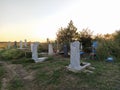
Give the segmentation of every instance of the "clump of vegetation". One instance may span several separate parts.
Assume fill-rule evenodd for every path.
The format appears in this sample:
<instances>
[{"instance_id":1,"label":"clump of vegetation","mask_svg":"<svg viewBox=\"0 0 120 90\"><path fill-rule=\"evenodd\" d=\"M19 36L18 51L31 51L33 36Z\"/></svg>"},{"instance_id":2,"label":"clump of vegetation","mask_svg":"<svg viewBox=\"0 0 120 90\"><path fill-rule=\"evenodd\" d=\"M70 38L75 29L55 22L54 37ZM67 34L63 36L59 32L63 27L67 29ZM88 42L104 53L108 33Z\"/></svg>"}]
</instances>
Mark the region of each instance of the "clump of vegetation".
<instances>
[{"instance_id":1,"label":"clump of vegetation","mask_svg":"<svg viewBox=\"0 0 120 90\"><path fill-rule=\"evenodd\" d=\"M87 29L83 29L83 30L79 32L78 36L78 40L82 43L83 49L85 51L89 51L90 46L91 48L92 40L93 40L92 37L93 33L90 29L86 28Z\"/></svg>"},{"instance_id":2,"label":"clump of vegetation","mask_svg":"<svg viewBox=\"0 0 120 90\"><path fill-rule=\"evenodd\" d=\"M16 64L25 64L30 63L34 63L34 60L29 58L22 58L18 60L15 59L11 61L13 62L11 63Z\"/></svg>"},{"instance_id":3,"label":"clump of vegetation","mask_svg":"<svg viewBox=\"0 0 120 90\"><path fill-rule=\"evenodd\" d=\"M2 82L1 82L3 77L5 74L5 70L1 64L0 65L0 89L2 86Z\"/></svg>"},{"instance_id":4,"label":"clump of vegetation","mask_svg":"<svg viewBox=\"0 0 120 90\"><path fill-rule=\"evenodd\" d=\"M71 20L68 24L67 28L63 28L61 27L57 33L57 39L60 44L69 44L71 42L76 40L76 36L78 35L77 30L77 28L73 25L73 21Z\"/></svg>"},{"instance_id":5,"label":"clump of vegetation","mask_svg":"<svg viewBox=\"0 0 120 90\"><path fill-rule=\"evenodd\" d=\"M119 44L120 47L120 30L118 30L113 34L114 40L115 41Z\"/></svg>"},{"instance_id":6,"label":"clump of vegetation","mask_svg":"<svg viewBox=\"0 0 120 90\"><path fill-rule=\"evenodd\" d=\"M24 86L24 85L21 79L17 77L14 77L13 80L12 79L8 87L9 89L10 90L22 90Z\"/></svg>"},{"instance_id":7,"label":"clump of vegetation","mask_svg":"<svg viewBox=\"0 0 120 90\"><path fill-rule=\"evenodd\" d=\"M120 58L119 54L120 56L120 47L119 40L120 42L119 38L119 34L120 34L117 30L115 33L110 35L111 34L107 34L103 36L105 37L101 37L97 38L99 42L99 45L97 49L97 54L101 60L103 60L107 58L108 57L113 57L115 59L116 58Z\"/></svg>"},{"instance_id":8,"label":"clump of vegetation","mask_svg":"<svg viewBox=\"0 0 120 90\"><path fill-rule=\"evenodd\" d=\"M91 52L90 51L89 49L90 49L92 42L92 38L93 32L89 29L88 28L84 29L83 30L78 32L76 27L74 25L72 19L68 24L67 28L63 28L61 27L57 33L57 41L56 39L57 43L59 43L60 46L58 46L60 49L60 51L64 51L62 50L65 44L67 47L68 53L70 50L70 43L77 40L78 41L80 42L83 47L82 50L87 53Z\"/></svg>"},{"instance_id":9,"label":"clump of vegetation","mask_svg":"<svg viewBox=\"0 0 120 90\"><path fill-rule=\"evenodd\" d=\"M38 52L48 52L48 43L41 43L38 48Z\"/></svg>"},{"instance_id":10,"label":"clump of vegetation","mask_svg":"<svg viewBox=\"0 0 120 90\"><path fill-rule=\"evenodd\" d=\"M17 49L4 49L6 50L2 50L0 53L1 53L0 56L3 60L17 59L25 56L25 52Z\"/></svg>"}]
</instances>

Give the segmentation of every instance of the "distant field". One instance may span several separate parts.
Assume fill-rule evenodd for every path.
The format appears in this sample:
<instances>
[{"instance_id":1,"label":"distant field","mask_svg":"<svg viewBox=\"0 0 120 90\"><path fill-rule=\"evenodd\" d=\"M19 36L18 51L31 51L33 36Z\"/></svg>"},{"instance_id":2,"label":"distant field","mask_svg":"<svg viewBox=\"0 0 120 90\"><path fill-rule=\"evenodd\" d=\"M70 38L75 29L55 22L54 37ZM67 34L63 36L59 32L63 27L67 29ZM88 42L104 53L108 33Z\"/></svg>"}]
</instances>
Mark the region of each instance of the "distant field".
<instances>
[{"instance_id":1,"label":"distant field","mask_svg":"<svg viewBox=\"0 0 120 90\"><path fill-rule=\"evenodd\" d=\"M7 48L8 44L8 42L0 42L0 49L4 49ZM46 48L47 50L47 43L40 43L40 45L42 48ZM11 42L11 47L15 46L14 45L14 42ZM33 42L27 42L27 45L30 46L30 44ZM19 47L19 42L17 42L17 46ZM24 41L23 44L24 46Z\"/></svg>"},{"instance_id":2,"label":"distant field","mask_svg":"<svg viewBox=\"0 0 120 90\"><path fill-rule=\"evenodd\" d=\"M0 42L0 49L4 49L7 48L8 44L8 42ZM14 42L11 42L11 47L15 46L14 45ZM17 43L17 46L19 46L19 43Z\"/></svg>"},{"instance_id":3,"label":"distant field","mask_svg":"<svg viewBox=\"0 0 120 90\"><path fill-rule=\"evenodd\" d=\"M7 42L0 42L0 50L2 48L6 48L7 46Z\"/></svg>"}]
</instances>

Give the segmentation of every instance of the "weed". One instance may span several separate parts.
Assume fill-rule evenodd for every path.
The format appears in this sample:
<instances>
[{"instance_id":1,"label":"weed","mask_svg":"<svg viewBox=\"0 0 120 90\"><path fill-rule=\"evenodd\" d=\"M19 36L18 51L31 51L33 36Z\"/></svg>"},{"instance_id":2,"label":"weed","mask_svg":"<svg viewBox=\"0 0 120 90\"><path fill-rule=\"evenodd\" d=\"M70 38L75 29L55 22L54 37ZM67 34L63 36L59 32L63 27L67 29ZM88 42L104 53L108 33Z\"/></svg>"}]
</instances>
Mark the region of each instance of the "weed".
<instances>
[{"instance_id":1,"label":"weed","mask_svg":"<svg viewBox=\"0 0 120 90\"><path fill-rule=\"evenodd\" d=\"M17 59L13 59L11 62L14 64L24 64L35 63L33 62L35 61L30 58L23 58L16 60Z\"/></svg>"},{"instance_id":2,"label":"weed","mask_svg":"<svg viewBox=\"0 0 120 90\"><path fill-rule=\"evenodd\" d=\"M9 85L8 86L9 90L23 90L23 87L24 85L21 79L17 77L14 77L11 81Z\"/></svg>"},{"instance_id":3,"label":"weed","mask_svg":"<svg viewBox=\"0 0 120 90\"><path fill-rule=\"evenodd\" d=\"M1 53L0 57L5 60L16 59L20 58L25 56L25 53L24 52L17 49L5 49L7 50L3 50Z\"/></svg>"},{"instance_id":4,"label":"weed","mask_svg":"<svg viewBox=\"0 0 120 90\"><path fill-rule=\"evenodd\" d=\"M1 82L4 75L5 75L5 71L2 65L0 63L0 89L2 86L2 82Z\"/></svg>"}]
</instances>

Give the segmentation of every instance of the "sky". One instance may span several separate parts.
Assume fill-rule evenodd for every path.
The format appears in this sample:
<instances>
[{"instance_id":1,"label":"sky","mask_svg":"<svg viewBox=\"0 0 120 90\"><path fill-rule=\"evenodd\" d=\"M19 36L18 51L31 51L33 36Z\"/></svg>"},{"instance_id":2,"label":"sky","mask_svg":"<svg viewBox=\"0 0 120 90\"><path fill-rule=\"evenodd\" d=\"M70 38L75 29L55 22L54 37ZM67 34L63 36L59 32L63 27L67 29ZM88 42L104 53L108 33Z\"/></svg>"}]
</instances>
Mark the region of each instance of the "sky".
<instances>
[{"instance_id":1,"label":"sky","mask_svg":"<svg viewBox=\"0 0 120 90\"><path fill-rule=\"evenodd\" d=\"M56 38L56 33L58 32L59 28L63 27L63 28L67 27L68 23L72 20L75 27L77 27L77 30L80 31L84 28L88 28L96 34L98 33L101 34L112 33L120 29L120 10L119 12L120 6L120 0L0 0L0 41L18 41L22 40L27 39L27 41L41 41L39 42L46 41L47 37L51 40L52 40Z\"/></svg>"}]
</instances>

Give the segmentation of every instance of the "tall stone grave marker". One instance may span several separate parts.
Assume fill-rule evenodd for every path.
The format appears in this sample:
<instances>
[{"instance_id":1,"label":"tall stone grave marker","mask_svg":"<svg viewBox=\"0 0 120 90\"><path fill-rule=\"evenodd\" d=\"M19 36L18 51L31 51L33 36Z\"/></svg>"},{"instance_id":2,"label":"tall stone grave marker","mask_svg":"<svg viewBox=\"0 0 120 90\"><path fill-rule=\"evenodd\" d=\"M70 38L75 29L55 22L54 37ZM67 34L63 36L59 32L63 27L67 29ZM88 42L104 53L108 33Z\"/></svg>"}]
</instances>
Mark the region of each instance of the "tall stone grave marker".
<instances>
[{"instance_id":1,"label":"tall stone grave marker","mask_svg":"<svg viewBox=\"0 0 120 90\"><path fill-rule=\"evenodd\" d=\"M38 49L38 43L34 42L36 43L31 44L32 57L33 60L37 60L38 58L37 47Z\"/></svg>"},{"instance_id":2,"label":"tall stone grave marker","mask_svg":"<svg viewBox=\"0 0 120 90\"><path fill-rule=\"evenodd\" d=\"M36 42L32 44L31 45L32 58L35 62L41 62L47 59L47 57L44 57L38 58L38 54L37 49L39 44L40 43Z\"/></svg>"},{"instance_id":3,"label":"tall stone grave marker","mask_svg":"<svg viewBox=\"0 0 120 90\"><path fill-rule=\"evenodd\" d=\"M14 47L17 48L17 42L15 40L14 45Z\"/></svg>"},{"instance_id":4,"label":"tall stone grave marker","mask_svg":"<svg viewBox=\"0 0 120 90\"><path fill-rule=\"evenodd\" d=\"M90 63L84 63L84 66L81 66L80 63L80 45L79 41L76 41L70 44L70 46L71 51L70 52L70 64L67 68L72 71L74 72L79 71L87 67L88 66L90 66Z\"/></svg>"},{"instance_id":5,"label":"tall stone grave marker","mask_svg":"<svg viewBox=\"0 0 120 90\"><path fill-rule=\"evenodd\" d=\"M57 39L57 53L59 53L59 44Z\"/></svg>"},{"instance_id":6,"label":"tall stone grave marker","mask_svg":"<svg viewBox=\"0 0 120 90\"><path fill-rule=\"evenodd\" d=\"M33 43L31 43L31 53L33 49Z\"/></svg>"},{"instance_id":7,"label":"tall stone grave marker","mask_svg":"<svg viewBox=\"0 0 120 90\"><path fill-rule=\"evenodd\" d=\"M64 45L63 49L64 53L64 57L67 57L68 55L68 50L67 45Z\"/></svg>"},{"instance_id":8,"label":"tall stone grave marker","mask_svg":"<svg viewBox=\"0 0 120 90\"><path fill-rule=\"evenodd\" d=\"M25 38L24 45L25 49L27 46L27 40Z\"/></svg>"},{"instance_id":9,"label":"tall stone grave marker","mask_svg":"<svg viewBox=\"0 0 120 90\"><path fill-rule=\"evenodd\" d=\"M20 49L22 49L22 41L20 41Z\"/></svg>"},{"instance_id":10,"label":"tall stone grave marker","mask_svg":"<svg viewBox=\"0 0 120 90\"><path fill-rule=\"evenodd\" d=\"M8 48L9 50L11 46L11 42L9 40L8 44Z\"/></svg>"},{"instance_id":11,"label":"tall stone grave marker","mask_svg":"<svg viewBox=\"0 0 120 90\"><path fill-rule=\"evenodd\" d=\"M80 68L80 48L79 50L80 43L77 41L76 41L72 43L71 42L70 47L71 51L70 52L71 56L70 54L70 63L69 67L74 69L79 70Z\"/></svg>"},{"instance_id":12,"label":"tall stone grave marker","mask_svg":"<svg viewBox=\"0 0 120 90\"><path fill-rule=\"evenodd\" d=\"M54 54L53 49L53 48L52 44L49 44L48 47L48 55L53 55Z\"/></svg>"}]
</instances>

